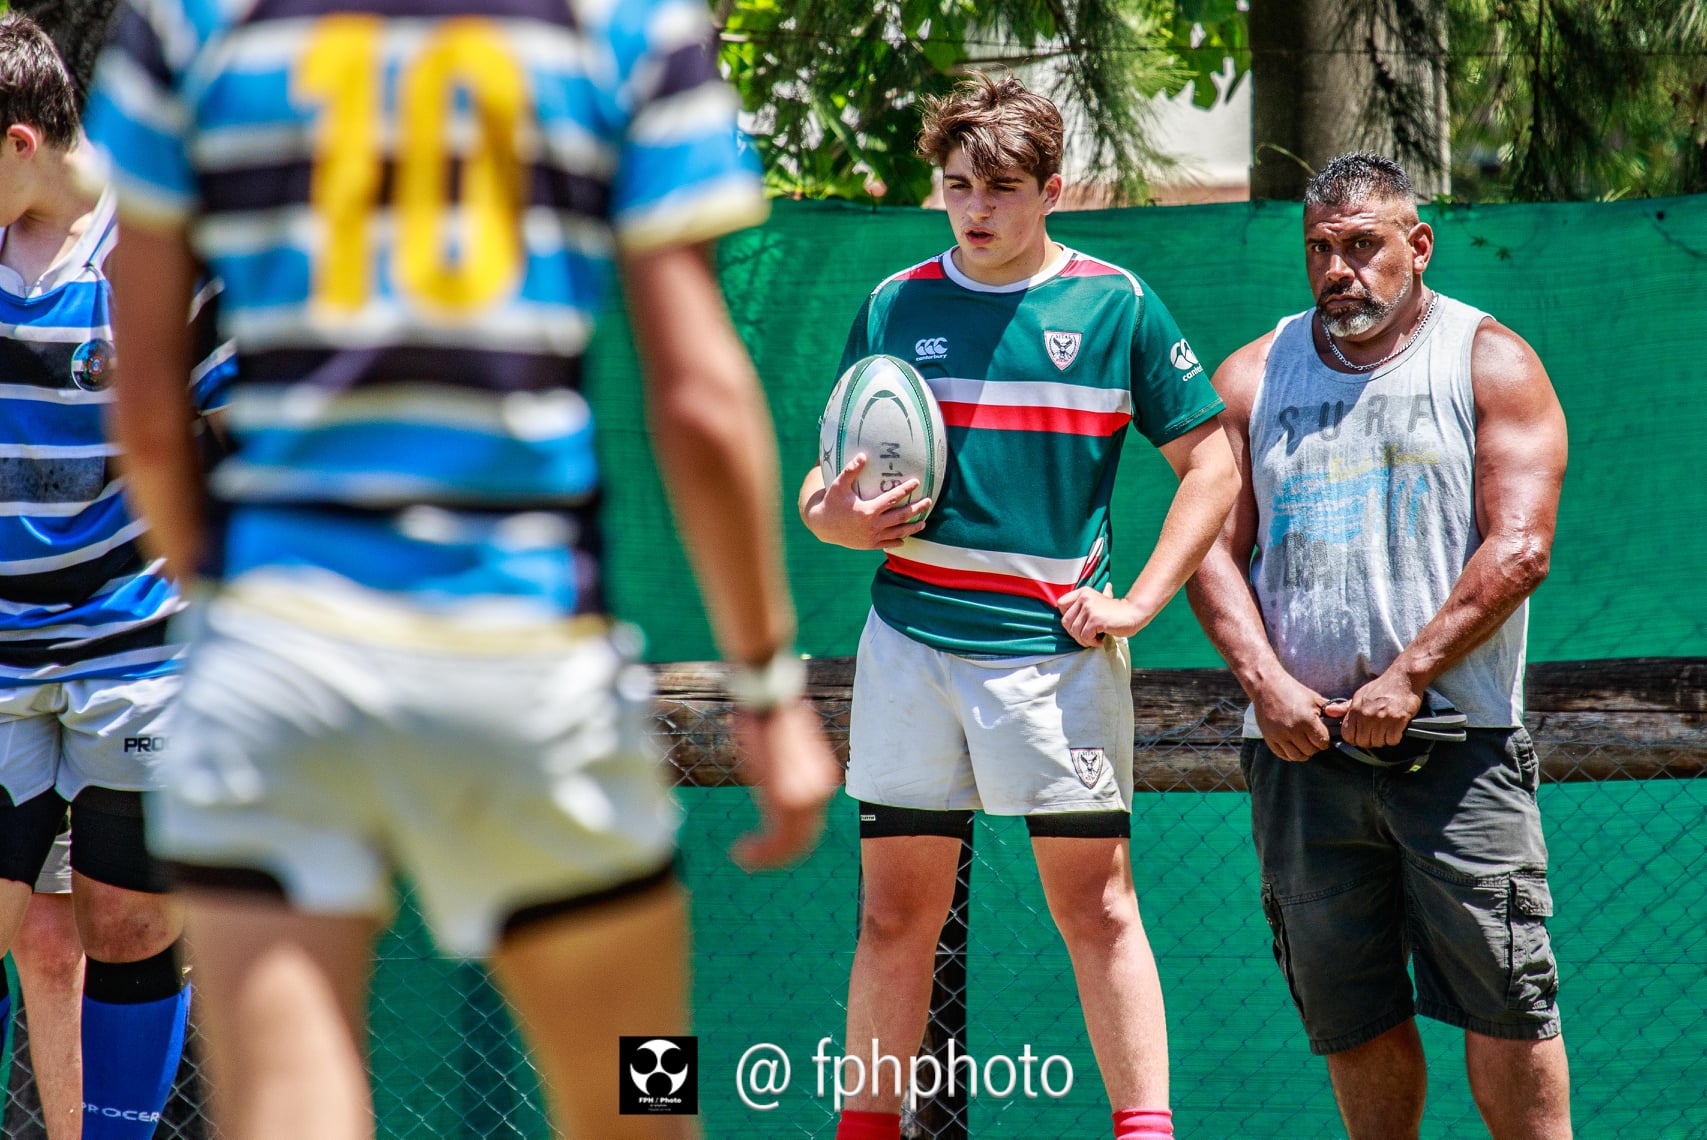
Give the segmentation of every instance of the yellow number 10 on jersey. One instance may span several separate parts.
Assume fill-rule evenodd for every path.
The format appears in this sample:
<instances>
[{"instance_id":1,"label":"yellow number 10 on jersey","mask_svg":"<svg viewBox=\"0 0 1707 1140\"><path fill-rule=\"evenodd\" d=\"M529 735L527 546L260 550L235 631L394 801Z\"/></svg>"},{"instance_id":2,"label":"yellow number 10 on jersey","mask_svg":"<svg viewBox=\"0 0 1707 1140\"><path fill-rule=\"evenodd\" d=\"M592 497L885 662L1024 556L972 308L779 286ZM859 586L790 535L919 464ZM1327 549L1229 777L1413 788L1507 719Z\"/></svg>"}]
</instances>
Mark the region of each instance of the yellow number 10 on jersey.
<instances>
[{"instance_id":1,"label":"yellow number 10 on jersey","mask_svg":"<svg viewBox=\"0 0 1707 1140\"><path fill-rule=\"evenodd\" d=\"M499 33L486 21L459 18L436 28L398 76L392 227L393 272L398 291L417 302L452 313L480 309L514 292L524 257L519 221L524 192L516 140L527 105L526 79ZM310 202L320 224L321 242L315 258L313 301L319 307L352 314L364 306L373 292L375 230L379 227L384 149L383 20L369 15L330 16L316 25L293 77L292 98L320 107ZM453 113L458 92L465 92L474 129L462 161L460 202L450 201Z\"/></svg>"}]
</instances>

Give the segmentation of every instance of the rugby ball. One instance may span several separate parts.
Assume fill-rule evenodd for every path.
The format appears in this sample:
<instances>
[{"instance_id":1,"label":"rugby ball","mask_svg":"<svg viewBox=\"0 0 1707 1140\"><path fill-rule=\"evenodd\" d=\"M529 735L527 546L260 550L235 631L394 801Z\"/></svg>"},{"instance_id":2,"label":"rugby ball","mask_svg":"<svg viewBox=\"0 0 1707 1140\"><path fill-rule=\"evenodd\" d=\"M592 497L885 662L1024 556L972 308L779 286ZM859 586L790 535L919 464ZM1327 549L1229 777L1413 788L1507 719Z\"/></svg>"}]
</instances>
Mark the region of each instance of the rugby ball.
<instances>
[{"instance_id":1,"label":"rugby ball","mask_svg":"<svg viewBox=\"0 0 1707 1140\"><path fill-rule=\"evenodd\" d=\"M869 459L857 476L856 492L861 499L871 499L897 487L910 478L918 478L920 486L907 501L937 497L947 466L946 432L941 409L925 380L910 363L889 355L871 355L856 362L840 377L820 420L820 466L826 486L862 451Z\"/></svg>"}]
</instances>

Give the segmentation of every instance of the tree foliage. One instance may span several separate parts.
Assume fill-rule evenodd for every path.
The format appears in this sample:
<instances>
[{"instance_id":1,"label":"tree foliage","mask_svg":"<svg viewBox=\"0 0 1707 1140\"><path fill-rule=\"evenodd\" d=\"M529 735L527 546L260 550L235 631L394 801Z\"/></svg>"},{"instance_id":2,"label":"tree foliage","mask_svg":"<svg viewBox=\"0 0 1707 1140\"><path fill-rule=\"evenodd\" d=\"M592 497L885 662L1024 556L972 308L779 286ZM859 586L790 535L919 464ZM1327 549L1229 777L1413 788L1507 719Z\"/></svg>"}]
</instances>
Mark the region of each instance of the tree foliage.
<instances>
[{"instance_id":1,"label":"tree foliage","mask_svg":"<svg viewBox=\"0 0 1707 1140\"><path fill-rule=\"evenodd\" d=\"M1370 100L1363 113L1363 128L1376 136L1390 138L1393 155L1430 181L1449 164L1449 122L1443 121L1443 99L1450 100L1450 93L1442 82L1449 73L1448 17L1439 0L1382 0L1378 3L1347 7L1348 14L1361 8L1370 15L1358 24L1353 44L1372 63L1373 77Z\"/></svg>"},{"instance_id":2,"label":"tree foliage","mask_svg":"<svg viewBox=\"0 0 1707 1140\"><path fill-rule=\"evenodd\" d=\"M1229 95L1250 68L1251 53L1274 47L1250 41L1249 13L1234 0L717 0L723 60L751 117L773 191L787 194L868 199L879 185L888 204L918 203L930 192L930 167L914 155L921 96L944 93L968 68L1010 68L1068 109L1073 151L1086 176L1110 183L1125 201L1142 200L1150 180L1168 165L1147 139L1150 97L1194 85L1194 100L1204 108ZM1446 58L1454 196L1484 200L1591 199L1707 191L1707 0L1313 0L1348 21L1347 49L1369 52L1378 75L1363 125L1385 124L1396 148L1418 163L1442 128L1437 109L1400 61ZM53 36L83 91L116 0L13 0Z\"/></svg>"},{"instance_id":3,"label":"tree foliage","mask_svg":"<svg viewBox=\"0 0 1707 1140\"><path fill-rule=\"evenodd\" d=\"M1451 0L1455 186L1458 193L1486 199L1593 199L1707 192L1707 3L1702 0Z\"/></svg>"},{"instance_id":4,"label":"tree foliage","mask_svg":"<svg viewBox=\"0 0 1707 1140\"><path fill-rule=\"evenodd\" d=\"M1149 177L1167 164L1146 138L1150 96L1184 86L1197 63L1172 51L1176 11L1171 0L800 0L724 0L716 10L723 23L721 58L749 114L773 191L797 196L869 199L876 190L887 204L918 203L931 191L931 168L914 154L923 96L943 94L970 69L1011 69L1066 108L1072 151L1085 176L1108 184L1126 201L1142 197ZM1234 11L1234 0L1195 0L1197 8ZM1202 58L1224 59L1231 40L1209 46Z\"/></svg>"},{"instance_id":5,"label":"tree foliage","mask_svg":"<svg viewBox=\"0 0 1707 1140\"><path fill-rule=\"evenodd\" d=\"M1336 0L1264 0L1248 13L1255 95L1252 122L1252 194L1259 197L1295 198L1302 194L1311 172L1336 154L1355 149L1383 152L1406 164L1416 184L1430 194L1445 189L1450 164L1447 137L1446 21L1440 0L1361 0L1353 5Z\"/></svg>"},{"instance_id":6,"label":"tree foliage","mask_svg":"<svg viewBox=\"0 0 1707 1140\"><path fill-rule=\"evenodd\" d=\"M1091 176L1115 186L1124 201L1143 200L1148 182L1169 165L1147 139L1150 97L1193 85L1196 104L1209 107L1244 81L1253 54L1287 48L1251 40L1249 5L1238 0L748 0L718 0L723 60L744 101L775 193L869 199L874 188L891 204L919 203L930 190L930 168L913 154L922 95L944 93L967 68L1010 67L1068 109L1073 150ZM1453 196L1481 200L1591 199L1707 191L1707 0L1307 0L1344 29L1337 51L1363 52L1373 65L1374 85L1358 112L1363 136L1383 138L1421 172L1439 161L1441 132L1449 130ZM1430 78L1445 70L1447 116Z\"/></svg>"},{"instance_id":7,"label":"tree foliage","mask_svg":"<svg viewBox=\"0 0 1707 1140\"><path fill-rule=\"evenodd\" d=\"M1161 7L1171 9L1172 34L1166 49L1176 54L1187 74L1166 92L1171 95L1179 93L1186 81L1193 83L1193 103L1206 110L1219 100L1230 97L1250 70L1250 50L1247 14L1238 0L1176 0ZM1222 87L1222 80L1231 67L1231 76Z\"/></svg>"},{"instance_id":8,"label":"tree foliage","mask_svg":"<svg viewBox=\"0 0 1707 1140\"><path fill-rule=\"evenodd\" d=\"M1358 136L1385 139L1384 147L1423 175L1449 161L1453 197L1480 200L1592 199L1707 191L1707 0L1362 0L1304 0L1294 3L1306 24L1319 15L1337 28L1327 52L1356 52L1374 71ZM1333 59L1321 54L1302 61L1305 67L1330 67ZM1274 43L1252 42L1255 53L1282 50ZM1259 41L1269 24L1257 22Z\"/></svg>"}]
</instances>

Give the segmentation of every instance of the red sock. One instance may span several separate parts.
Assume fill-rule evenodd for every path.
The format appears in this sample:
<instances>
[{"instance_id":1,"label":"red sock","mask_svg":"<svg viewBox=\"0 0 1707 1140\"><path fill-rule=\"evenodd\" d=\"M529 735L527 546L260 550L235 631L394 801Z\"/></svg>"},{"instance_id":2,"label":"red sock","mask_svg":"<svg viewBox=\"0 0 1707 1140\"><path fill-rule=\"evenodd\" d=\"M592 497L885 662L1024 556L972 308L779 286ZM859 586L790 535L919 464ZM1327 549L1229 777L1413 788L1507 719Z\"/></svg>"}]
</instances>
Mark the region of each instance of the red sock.
<instances>
[{"instance_id":1,"label":"red sock","mask_svg":"<svg viewBox=\"0 0 1707 1140\"><path fill-rule=\"evenodd\" d=\"M1112 1114L1114 1129L1114 1140L1171 1140L1174 1136L1171 1110L1135 1108L1117 1111Z\"/></svg>"},{"instance_id":2,"label":"red sock","mask_svg":"<svg viewBox=\"0 0 1707 1140\"><path fill-rule=\"evenodd\" d=\"M841 1114L834 1140L900 1140L900 1114L849 1110L844 1109Z\"/></svg>"}]
</instances>

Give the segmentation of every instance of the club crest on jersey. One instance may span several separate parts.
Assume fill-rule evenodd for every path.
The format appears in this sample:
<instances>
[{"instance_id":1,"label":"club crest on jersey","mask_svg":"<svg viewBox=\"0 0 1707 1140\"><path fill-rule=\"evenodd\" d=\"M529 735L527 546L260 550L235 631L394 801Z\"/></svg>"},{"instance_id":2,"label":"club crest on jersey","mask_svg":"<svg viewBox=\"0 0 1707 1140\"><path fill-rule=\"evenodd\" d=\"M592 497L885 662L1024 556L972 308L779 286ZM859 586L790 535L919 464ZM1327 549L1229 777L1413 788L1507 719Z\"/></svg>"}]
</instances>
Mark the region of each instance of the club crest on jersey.
<instances>
[{"instance_id":1,"label":"club crest on jersey","mask_svg":"<svg viewBox=\"0 0 1707 1140\"><path fill-rule=\"evenodd\" d=\"M1087 789L1094 789L1099 782L1106 765L1105 750L1100 748L1071 748L1070 753L1076 775Z\"/></svg>"},{"instance_id":2,"label":"club crest on jersey","mask_svg":"<svg viewBox=\"0 0 1707 1140\"><path fill-rule=\"evenodd\" d=\"M74 351L70 366L71 378L78 387L87 391L100 391L109 387L112 381L115 359L114 348L111 342L103 339L95 339L83 343Z\"/></svg>"},{"instance_id":3,"label":"club crest on jersey","mask_svg":"<svg viewBox=\"0 0 1707 1140\"><path fill-rule=\"evenodd\" d=\"M1082 333L1050 330L1046 330L1042 333L1047 354L1058 369L1063 371L1071 365L1076 358L1082 339Z\"/></svg>"}]
</instances>

